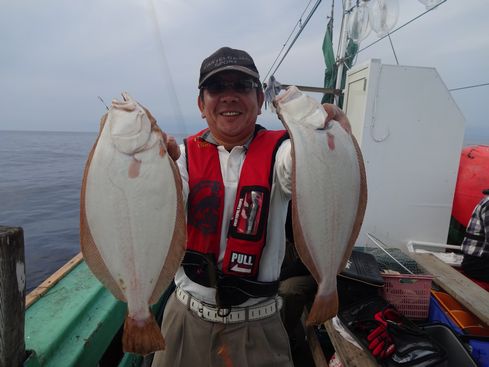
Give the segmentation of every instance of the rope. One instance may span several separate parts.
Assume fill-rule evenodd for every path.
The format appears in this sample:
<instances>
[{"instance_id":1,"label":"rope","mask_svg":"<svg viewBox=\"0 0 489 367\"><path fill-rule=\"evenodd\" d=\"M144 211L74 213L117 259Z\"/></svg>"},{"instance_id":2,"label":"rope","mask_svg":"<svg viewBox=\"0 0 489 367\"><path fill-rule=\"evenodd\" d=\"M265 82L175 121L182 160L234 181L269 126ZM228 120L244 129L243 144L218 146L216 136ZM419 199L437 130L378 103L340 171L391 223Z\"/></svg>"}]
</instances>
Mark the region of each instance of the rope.
<instances>
[{"instance_id":1,"label":"rope","mask_svg":"<svg viewBox=\"0 0 489 367\"><path fill-rule=\"evenodd\" d=\"M392 34L396 32L409 24L423 16L429 12L435 9L439 6L446 2L448 0L444 0L435 6L429 9L417 16L400 26L396 28L391 32L359 50L358 50L357 54L365 50L374 45L382 40L387 37L390 37L390 34Z\"/></svg>"},{"instance_id":2,"label":"rope","mask_svg":"<svg viewBox=\"0 0 489 367\"><path fill-rule=\"evenodd\" d=\"M270 68L269 69L264 79L265 82L272 69L276 63L286 46L296 29L298 25L300 25L302 21L302 19L312 0L309 0L309 1L306 7L302 13L299 19L286 40L281 49Z\"/></svg>"},{"instance_id":3,"label":"rope","mask_svg":"<svg viewBox=\"0 0 489 367\"><path fill-rule=\"evenodd\" d=\"M394 48L392 40L390 36L390 34L386 35L388 36L390 42L391 48L393 52L397 65L399 65L399 62Z\"/></svg>"},{"instance_id":4,"label":"rope","mask_svg":"<svg viewBox=\"0 0 489 367\"><path fill-rule=\"evenodd\" d=\"M317 0L317 1L313 8L310 12L303 24L301 26L298 32L293 40L285 53L275 69L271 74L273 76L281 65L288 53L297 40L300 35L305 28L307 24L318 7L322 0ZM266 81L266 78L263 80ZM268 77L268 72L267 75Z\"/></svg>"},{"instance_id":5,"label":"rope","mask_svg":"<svg viewBox=\"0 0 489 367\"><path fill-rule=\"evenodd\" d=\"M462 87L454 88L453 89L449 89L450 92L455 91L467 89L474 88L478 87L487 86L489 85L489 83L484 83L480 84L472 85Z\"/></svg>"}]
</instances>

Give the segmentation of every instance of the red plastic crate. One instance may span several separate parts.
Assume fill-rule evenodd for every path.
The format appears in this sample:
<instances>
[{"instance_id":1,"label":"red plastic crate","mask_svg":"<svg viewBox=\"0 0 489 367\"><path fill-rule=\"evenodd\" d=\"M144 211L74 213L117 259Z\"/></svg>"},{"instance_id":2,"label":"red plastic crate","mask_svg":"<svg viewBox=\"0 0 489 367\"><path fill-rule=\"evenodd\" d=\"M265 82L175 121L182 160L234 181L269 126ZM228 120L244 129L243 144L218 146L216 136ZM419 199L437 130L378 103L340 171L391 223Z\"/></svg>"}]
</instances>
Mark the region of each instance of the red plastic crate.
<instances>
[{"instance_id":1,"label":"red plastic crate","mask_svg":"<svg viewBox=\"0 0 489 367\"><path fill-rule=\"evenodd\" d=\"M412 275L404 274L382 274L385 284L381 292L383 297L390 303L395 306L398 311L409 319L426 319L428 316L432 282L433 276L424 274L416 274Z\"/></svg>"}]
</instances>

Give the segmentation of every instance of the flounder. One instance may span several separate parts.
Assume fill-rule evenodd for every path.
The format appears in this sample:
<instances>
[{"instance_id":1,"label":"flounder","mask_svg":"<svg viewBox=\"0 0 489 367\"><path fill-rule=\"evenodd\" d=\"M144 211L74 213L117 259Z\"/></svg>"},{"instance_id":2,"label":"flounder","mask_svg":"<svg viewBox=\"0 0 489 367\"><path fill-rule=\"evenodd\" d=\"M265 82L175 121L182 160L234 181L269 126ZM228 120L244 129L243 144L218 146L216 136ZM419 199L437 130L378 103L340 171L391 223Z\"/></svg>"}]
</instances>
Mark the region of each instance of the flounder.
<instances>
[{"instance_id":1,"label":"flounder","mask_svg":"<svg viewBox=\"0 0 489 367\"><path fill-rule=\"evenodd\" d=\"M318 283L318 290L307 321L308 324L320 324L337 314L338 300L336 285L336 276L345 266L359 232L366 207L367 192L365 170L362 156L355 138L343 129L337 121L332 120L325 125L327 115L322 105L312 98L304 94L295 87L289 87L285 93L277 97L274 102L279 117L289 133L292 143L293 175L292 182L292 219L295 245L300 257Z\"/></svg>"},{"instance_id":2,"label":"flounder","mask_svg":"<svg viewBox=\"0 0 489 367\"><path fill-rule=\"evenodd\" d=\"M128 304L128 313L124 325L123 350L144 355L154 351L164 349L165 343L159 327L149 309L149 305L156 303L173 278L178 268L184 253L186 230L179 171L167 153L162 132L149 112L132 99L127 93L122 93L123 101L114 100L108 112L102 117L99 135L86 163L82 185L80 219L81 249L88 266L99 280L111 291L114 296Z\"/></svg>"}]
</instances>

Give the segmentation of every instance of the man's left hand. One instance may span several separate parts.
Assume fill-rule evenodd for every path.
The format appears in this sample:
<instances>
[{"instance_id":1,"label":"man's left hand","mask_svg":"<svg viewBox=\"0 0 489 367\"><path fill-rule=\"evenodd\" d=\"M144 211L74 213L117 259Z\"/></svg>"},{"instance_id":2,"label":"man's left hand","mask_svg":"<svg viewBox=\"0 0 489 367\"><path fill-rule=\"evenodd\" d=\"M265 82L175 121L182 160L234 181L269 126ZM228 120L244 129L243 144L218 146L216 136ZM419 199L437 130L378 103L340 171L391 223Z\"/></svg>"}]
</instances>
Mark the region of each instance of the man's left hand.
<instances>
[{"instance_id":1,"label":"man's left hand","mask_svg":"<svg viewBox=\"0 0 489 367\"><path fill-rule=\"evenodd\" d=\"M323 107L328 115L325 122L327 124L330 120L334 120L338 121L342 128L350 134L352 132L350 123L345 113L337 106L333 104L325 103Z\"/></svg>"}]
</instances>

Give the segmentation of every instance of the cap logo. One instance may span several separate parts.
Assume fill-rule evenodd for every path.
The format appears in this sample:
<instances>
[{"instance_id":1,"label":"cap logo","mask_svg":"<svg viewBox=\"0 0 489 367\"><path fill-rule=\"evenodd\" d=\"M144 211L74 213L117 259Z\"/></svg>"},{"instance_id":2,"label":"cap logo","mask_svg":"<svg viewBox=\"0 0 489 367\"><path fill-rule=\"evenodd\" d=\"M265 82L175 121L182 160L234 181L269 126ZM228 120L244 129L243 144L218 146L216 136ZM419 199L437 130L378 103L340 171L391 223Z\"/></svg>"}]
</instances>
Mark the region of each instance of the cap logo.
<instances>
[{"instance_id":1,"label":"cap logo","mask_svg":"<svg viewBox=\"0 0 489 367\"><path fill-rule=\"evenodd\" d=\"M199 89L206 79L220 71L227 70L236 70L249 75L259 80L259 74L257 69L251 56L244 51L240 50L232 49L228 47L223 47L204 60L201 65L199 80Z\"/></svg>"},{"instance_id":2,"label":"cap logo","mask_svg":"<svg viewBox=\"0 0 489 367\"><path fill-rule=\"evenodd\" d=\"M226 56L222 56L214 59L210 60L204 65L203 69L213 69L218 68L223 66L241 64L240 61L250 62L250 59L246 57Z\"/></svg>"}]
</instances>

